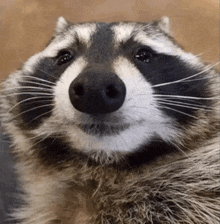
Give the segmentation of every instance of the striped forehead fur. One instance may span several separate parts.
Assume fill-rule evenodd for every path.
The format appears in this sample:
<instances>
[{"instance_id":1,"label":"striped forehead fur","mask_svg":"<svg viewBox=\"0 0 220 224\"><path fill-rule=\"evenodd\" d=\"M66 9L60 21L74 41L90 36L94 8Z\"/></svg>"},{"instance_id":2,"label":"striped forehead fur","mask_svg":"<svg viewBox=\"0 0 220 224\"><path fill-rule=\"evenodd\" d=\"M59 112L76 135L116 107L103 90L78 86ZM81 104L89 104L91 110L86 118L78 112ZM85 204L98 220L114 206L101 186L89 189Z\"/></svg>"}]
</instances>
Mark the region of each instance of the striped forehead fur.
<instances>
[{"instance_id":1,"label":"striped forehead fur","mask_svg":"<svg viewBox=\"0 0 220 224\"><path fill-rule=\"evenodd\" d=\"M79 41L85 43L88 49L92 43L97 47L106 39L104 38L94 38L95 36L97 37L104 33L109 32L106 36L107 40L104 45L108 45L113 44L113 46L117 48L120 44L125 42L131 38L135 41L141 45L145 45L151 47L155 52L180 57L184 61L186 61L194 66L201 64L198 58L192 54L184 52L181 48L168 37L169 34L165 33L161 27L155 23L145 23L123 22L110 24L106 23L89 23L74 25L72 25L64 31L65 35L60 37L58 36L54 43L59 42L57 49L52 55L55 55L60 49L65 48L71 45L74 41L76 36L79 40ZM56 48L54 45L47 51L54 51Z\"/></svg>"},{"instance_id":2,"label":"striped forehead fur","mask_svg":"<svg viewBox=\"0 0 220 224\"><path fill-rule=\"evenodd\" d=\"M184 52L181 48L177 46L173 41L164 34L162 30L154 24L150 23L142 24L144 23L123 22L125 23L115 23L111 24L105 23L97 23L73 24L63 30L62 34L58 34L45 50L29 59L27 67L43 57L55 57L61 49L66 49L72 46L75 42L77 40L85 44L86 48L90 48L92 44L96 50L100 52L105 51L106 55L108 52L101 48L100 44L101 45L106 47L111 45L117 48L120 44L125 42L131 38L134 41L141 45L145 45L153 49L155 52L179 57L183 60L195 66L201 64L197 57L189 53ZM105 38L101 37L102 33L106 35Z\"/></svg>"},{"instance_id":3,"label":"striped forehead fur","mask_svg":"<svg viewBox=\"0 0 220 224\"><path fill-rule=\"evenodd\" d=\"M0 100L0 112L2 125L11 138L21 182L23 182L24 204L14 214L16 221L26 224L68 224L77 223L75 218L84 212L90 220L86 223L123 223L130 224L143 223L174 224L179 223L218 224L220 220L219 211L220 190L219 185L220 177L218 157L219 153L219 140L217 136L219 131L219 102L213 99L219 98L219 75L209 66L200 63L196 56L187 53L169 37L169 21L165 18L159 26L157 22L144 23L124 22L107 24L99 23L72 24L60 18L57 25L56 34L46 49L32 57L27 61L22 69L10 75L3 85ZM122 80L126 87L125 100L119 109L107 115L96 116L78 111L70 101L69 89L73 81L85 71L96 72L97 67L102 72L96 73L102 77L111 73ZM62 50L74 50L77 44L83 45L72 60L61 66L56 63L58 55ZM149 63L136 60L134 53L141 48L149 50L156 58ZM36 109L32 118L37 120L37 125L22 125L28 115L26 110ZM180 113L164 110L167 105L173 105L169 109L190 108L184 115ZM36 105L40 108L51 106L48 116L37 112ZM82 125L98 129L98 133L90 132L78 126ZM34 89L28 98L19 98L20 95L26 95L32 89ZM32 102L37 94L38 98L36 104ZM99 124L107 125L99 130ZM92 211L88 211L90 206Z\"/></svg>"}]
</instances>

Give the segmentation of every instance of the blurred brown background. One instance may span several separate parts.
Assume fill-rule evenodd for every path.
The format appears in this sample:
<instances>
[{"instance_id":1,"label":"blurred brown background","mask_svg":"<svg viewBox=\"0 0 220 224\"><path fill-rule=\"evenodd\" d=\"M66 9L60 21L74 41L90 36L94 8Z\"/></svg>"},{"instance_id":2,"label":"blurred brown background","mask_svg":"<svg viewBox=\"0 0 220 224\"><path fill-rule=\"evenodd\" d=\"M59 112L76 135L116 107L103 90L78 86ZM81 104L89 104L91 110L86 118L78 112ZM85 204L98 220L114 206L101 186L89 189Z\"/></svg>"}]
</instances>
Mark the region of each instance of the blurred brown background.
<instances>
[{"instance_id":1,"label":"blurred brown background","mask_svg":"<svg viewBox=\"0 0 220 224\"><path fill-rule=\"evenodd\" d=\"M62 16L73 22L79 22L100 20L105 22L122 20L145 21L159 18L164 15L169 16L171 21L171 30L173 35L182 46L187 50L196 54L200 54L203 59L209 62L214 63L219 60L219 1L217 0L123 0L47 0L0 0L0 18L1 22L0 37L0 80L12 71L18 68L20 64L29 58L33 54L43 49L50 37L53 31L57 17Z\"/></svg>"},{"instance_id":2,"label":"blurred brown background","mask_svg":"<svg viewBox=\"0 0 220 224\"><path fill-rule=\"evenodd\" d=\"M98 20L108 22L122 20L147 21L157 19L164 15L170 16L172 34L176 39L187 51L191 51L195 54L200 54L203 59L213 64L219 61L219 0L92 0L0 0L0 81L7 75L14 70L18 68L20 64L28 59L33 54L43 49L53 32L56 20L61 15L74 22L81 22ZM15 205L13 194L17 188L15 175L12 168L12 163L8 154L8 142L4 140L0 131L0 219L0 223L4 223L4 213L9 211L10 206Z\"/></svg>"}]
</instances>

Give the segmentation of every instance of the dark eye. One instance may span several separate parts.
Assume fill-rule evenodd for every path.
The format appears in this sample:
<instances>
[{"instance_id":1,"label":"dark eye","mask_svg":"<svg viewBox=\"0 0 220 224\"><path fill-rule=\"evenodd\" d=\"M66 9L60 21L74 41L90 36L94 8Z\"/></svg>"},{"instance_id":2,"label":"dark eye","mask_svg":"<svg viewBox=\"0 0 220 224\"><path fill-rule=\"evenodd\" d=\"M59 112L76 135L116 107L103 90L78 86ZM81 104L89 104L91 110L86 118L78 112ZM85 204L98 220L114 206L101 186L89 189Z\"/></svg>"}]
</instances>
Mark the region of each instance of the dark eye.
<instances>
[{"instance_id":1,"label":"dark eye","mask_svg":"<svg viewBox=\"0 0 220 224\"><path fill-rule=\"evenodd\" d=\"M150 50L145 48L142 48L138 50L134 57L135 59L143 62L148 63L152 60L153 56L153 54Z\"/></svg>"},{"instance_id":2,"label":"dark eye","mask_svg":"<svg viewBox=\"0 0 220 224\"><path fill-rule=\"evenodd\" d=\"M62 65L72 60L73 58L73 56L71 52L67 51L63 51L59 52L59 53L57 57L58 58L57 62L57 65Z\"/></svg>"}]
</instances>

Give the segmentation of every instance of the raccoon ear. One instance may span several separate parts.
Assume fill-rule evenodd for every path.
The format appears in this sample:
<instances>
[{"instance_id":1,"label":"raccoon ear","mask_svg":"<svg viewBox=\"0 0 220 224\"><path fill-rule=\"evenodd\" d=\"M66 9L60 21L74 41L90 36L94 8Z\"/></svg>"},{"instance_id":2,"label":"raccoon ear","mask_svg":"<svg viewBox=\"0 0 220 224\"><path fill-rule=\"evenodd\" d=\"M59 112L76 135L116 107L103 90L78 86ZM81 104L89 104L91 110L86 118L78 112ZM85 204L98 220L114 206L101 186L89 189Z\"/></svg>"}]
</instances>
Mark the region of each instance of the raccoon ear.
<instances>
[{"instance_id":1,"label":"raccoon ear","mask_svg":"<svg viewBox=\"0 0 220 224\"><path fill-rule=\"evenodd\" d=\"M169 18L165 16L163 17L158 21L158 25L162 31L163 31L168 34L170 33L170 25Z\"/></svg>"},{"instance_id":2,"label":"raccoon ear","mask_svg":"<svg viewBox=\"0 0 220 224\"><path fill-rule=\"evenodd\" d=\"M68 21L65 21L67 20L63 17L59 17L57 21L55 30L58 34L59 33L65 30L69 25Z\"/></svg>"}]
</instances>

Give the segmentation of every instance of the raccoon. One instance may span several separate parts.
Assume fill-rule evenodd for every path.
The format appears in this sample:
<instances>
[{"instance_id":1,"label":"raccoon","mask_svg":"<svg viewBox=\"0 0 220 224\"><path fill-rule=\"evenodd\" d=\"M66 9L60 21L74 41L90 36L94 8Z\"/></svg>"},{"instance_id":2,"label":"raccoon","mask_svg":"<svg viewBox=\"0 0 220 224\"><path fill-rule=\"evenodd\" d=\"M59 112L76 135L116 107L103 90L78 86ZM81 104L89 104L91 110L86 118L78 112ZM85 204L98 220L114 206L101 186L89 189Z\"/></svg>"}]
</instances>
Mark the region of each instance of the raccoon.
<instances>
[{"instance_id":1,"label":"raccoon","mask_svg":"<svg viewBox=\"0 0 220 224\"><path fill-rule=\"evenodd\" d=\"M93 22L73 24L60 17L54 34L44 50L28 59L19 70L9 75L2 85L0 104L1 124L12 143L11 149L23 194L23 204L11 214L13 219L22 224L141 224L220 224L220 195L219 130L219 75L214 65L207 65L196 56L183 50L170 35L169 18L163 17L158 21L144 22L117 22L111 23Z\"/></svg>"}]
</instances>

